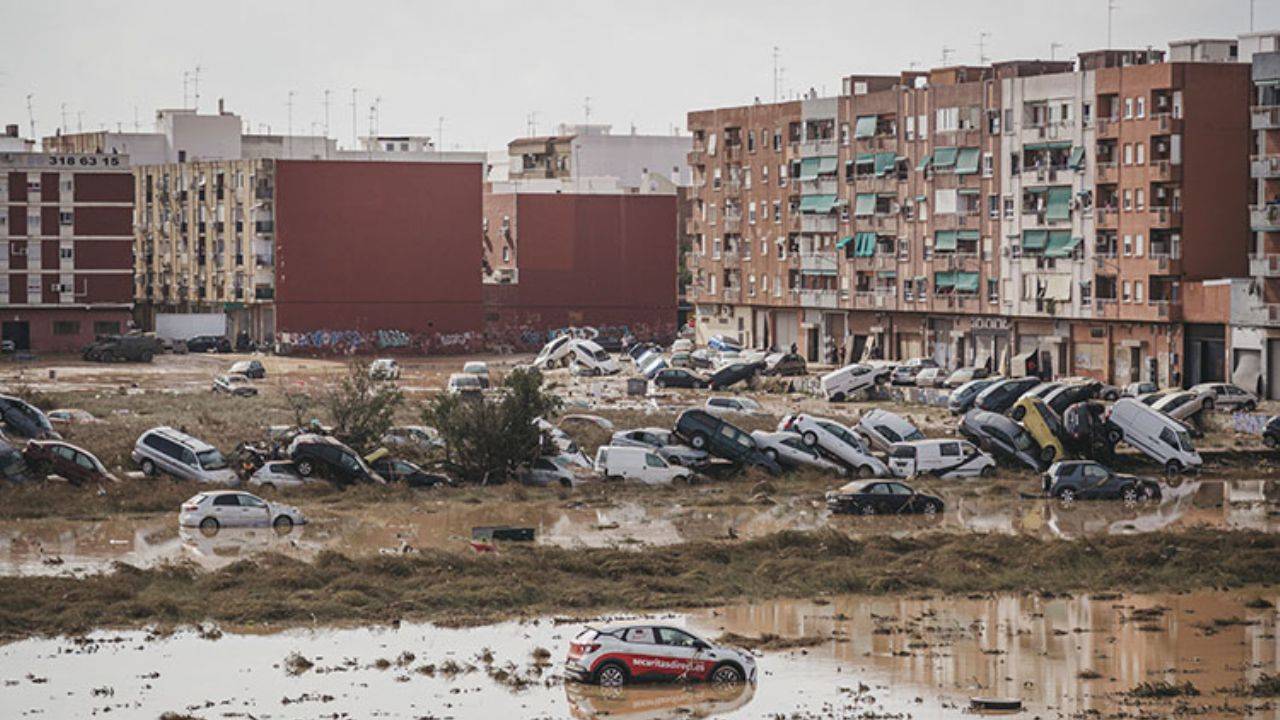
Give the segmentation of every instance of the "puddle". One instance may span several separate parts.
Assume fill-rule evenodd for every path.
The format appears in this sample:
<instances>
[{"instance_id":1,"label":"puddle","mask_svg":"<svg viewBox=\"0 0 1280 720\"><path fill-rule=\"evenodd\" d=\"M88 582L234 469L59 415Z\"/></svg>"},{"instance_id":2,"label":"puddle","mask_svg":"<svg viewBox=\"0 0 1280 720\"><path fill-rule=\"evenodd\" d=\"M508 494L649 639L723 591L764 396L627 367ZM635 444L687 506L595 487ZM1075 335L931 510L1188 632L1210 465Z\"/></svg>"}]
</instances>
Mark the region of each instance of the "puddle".
<instances>
[{"instance_id":1,"label":"puddle","mask_svg":"<svg viewBox=\"0 0 1280 720\"><path fill-rule=\"evenodd\" d=\"M85 639L40 639L0 646L0 704L11 717L69 717L111 712L117 717L155 717L168 710L203 717L543 717L902 717L929 718L964 717L969 696L1011 696L1024 700L1027 717L1085 717L1100 710L1107 717L1137 717L1138 707L1121 694L1144 682L1192 683L1202 695L1178 700L1208 716L1242 715L1251 703L1254 717L1280 719L1278 706L1221 690L1278 670L1275 608L1255 609L1257 592L1044 600L1026 597L936 600L840 597L829 603L769 602L663 616L663 621L714 638L727 631L745 636L822 637L806 649L762 653L758 687L719 688L658 685L611 691L561 681L559 666L569 640L582 625L541 620L459 630L407 624L395 629L297 630L265 635L228 632L213 640L190 630L154 638L143 632L98 632ZM1168 701L1142 701L1146 717L1167 717ZM289 665L284 662L294 652L314 665ZM541 665L534 654L539 647L551 651L550 660ZM1272 590L1264 598L1272 604L1280 599Z\"/></svg>"},{"instance_id":2,"label":"puddle","mask_svg":"<svg viewBox=\"0 0 1280 720\"><path fill-rule=\"evenodd\" d=\"M178 529L172 517L118 518L91 521L58 519L0 521L0 574L75 574L107 569L116 561L144 567L167 561L189 560L209 570L267 550L306 560L325 548L353 555L406 552L429 548L465 549L474 526L509 525L535 527L537 542L566 547L639 547L703 540L759 537L785 530L809 530L832 527L852 535L907 534L930 531L998 533L1069 539L1110 534L1131 534L1196 527L1280 532L1280 510L1267 499L1268 481L1221 481L1191 480L1168 490L1162 502L1127 508L1115 502L1083 502L1067 508L1055 502L1008 497L961 497L960 492L944 493L948 508L941 518L833 516L813 500L792 499L777 505L680 506L657 507L625 502L609 508L566 508L557 503L483 504L385 504L350 512L323 509L312 513L312 522L285 534L264 529L224 529L212 536L195 529Z\"/></svg>"}]
</instances>

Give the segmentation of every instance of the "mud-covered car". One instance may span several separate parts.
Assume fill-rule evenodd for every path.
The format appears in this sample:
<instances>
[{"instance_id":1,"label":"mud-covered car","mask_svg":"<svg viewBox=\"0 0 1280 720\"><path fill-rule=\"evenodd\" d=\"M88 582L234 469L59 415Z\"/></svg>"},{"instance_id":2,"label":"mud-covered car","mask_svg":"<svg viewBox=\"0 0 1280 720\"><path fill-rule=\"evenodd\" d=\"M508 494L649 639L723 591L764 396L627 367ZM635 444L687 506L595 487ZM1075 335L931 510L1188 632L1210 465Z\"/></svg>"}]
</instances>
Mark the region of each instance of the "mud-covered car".
<instances>
[{"instance_id":1,"label":"mud-covered car","mask_svg":"<svg viewBox=\"0 0 1280 720\"><path fill-rule=\"evenodd\" d=\"M34 439L60 439L60 435L54 430L48 417L38 408L17 397L0 394L0 423L5 431L11 435Z\"/></svg>"},{"instance_id":2,"label":"mud-covered car","mask_svg":"<svg viewBox=\"0 0 1280 720\"><path fill-rule=\"evenodd\" d=\"M789 377L794 376L803 376L807 374L807 364L803 356L796 353L778 353L769 355L765 359L765 367L763 371L765 375Z\"/></svg>"},{"instance_id":3,"label":"mud-covered car","mask_svg":"<svg viewBox=\"0 0 1280 720\"><path fill-rule=\"evenodd\" d=\"M764 362L738 362L724 366L708 377L708 385L713 390L722 390L740 382L748 382L764 369Z\"/></svg>"},{"instance_id":4,"label":"mud-covered car","mask_svg":"<svg viewBox=\"0 0 1280 720\"><path fill-rule=\"evenodd\" d=\"M82 351L83 360L97 362L151 362L155 356L163 352L163 346L157 338L147 335L112 335L98 337L94 342L84 347Z\"/></svg>"},{"instance_id":5,"label":"mud-covered car","mask_svg":"<svg viewBox=\"0 0 1280 720\"><path fill-rule=\"evenodd\" d=\"M210 390L216 394L221 393L239 397L249 397L258 395L258 390L246 376L238 374L228 374L215 377Z\"/></svg>"},{"instance_id":6,"label":"mud-covered car","mask_svg":"<svg viewBox=\"0 0 1280 720\"><path fill-rule=\"evenodd\" d=\"M119 482L118 478L108 471L101 461L95 455L84 449L58 440L30 440L22 454L29 468L35 468L41 476L56 475L76 486L87 483Z\"/></svg>"},{"instance_id":7,"label":"mud-covered car","mask_svg":"<svg viewBox=\"0 0 1280 720\"><path fill-rule=\"evenodd\" d=\"M960 434L971 441L980 448L1000 457L1022 463L1038 472L1043 470L1047 461L1042 458L1042 450L1026 429L1006 416L982 410L971 410L963 418L959 428Z\"/></svg>"},{"instance_id":8,"label":"mud-covered car","mask_svg":"<svg viewBox=\"0 0 1280 720\"><path fill-rule=\"evenodd\" d=\"M662 624L645 623L608 626L601 628L586 628L571 640L565 663L565 672L569 678L608 687L618 687L640 681L706 681L720 684L755 683L757 679L757 664L751 653L743 649L710 642L686 630Z\"/></svg>"},{"instance_id":9,"label":"mud-covered car","mask_svg":"<svg viewBox=\"0 0 1280 720\"><path fill-rule=\"evenodd\" d=\"M1082 500L1123 500L1127 505L1146 500L1158 500L1161 496L1161 488L1156 480L1132 475L1116 473L1098 462L1086 461L1066 461L1054 463L1042 476L1043 489L1046 496L1056 498L1066 503Z\"/></svg>"},{"instance_id":10,"label":"mud-covered car","mask_svg":"<svg viewBox=\"0 0 1280 720\"><path fill-rule=\"evenodd\" d=\"M854 480L836 490L830 491L825 496L827 506L833 512L855 513L865 515L918 513L928 515L936 515L944 509L944 502L938 497L922 493L898 480Z\"/></svg>"},{"instance_id":11,"label":"mud-covered car","mask_svg":"<svg viewBox=\"0 0 1280 720\"><path fill-rule=\"evenodd\" d=\"M684 411L677 419L673 432L676 437L696 450L700 450L739 465L759 467L772 474L781 474L781 467L762 452L749 434L728 422L704 410L695 408Z\"/></svg>"}]
</instances>

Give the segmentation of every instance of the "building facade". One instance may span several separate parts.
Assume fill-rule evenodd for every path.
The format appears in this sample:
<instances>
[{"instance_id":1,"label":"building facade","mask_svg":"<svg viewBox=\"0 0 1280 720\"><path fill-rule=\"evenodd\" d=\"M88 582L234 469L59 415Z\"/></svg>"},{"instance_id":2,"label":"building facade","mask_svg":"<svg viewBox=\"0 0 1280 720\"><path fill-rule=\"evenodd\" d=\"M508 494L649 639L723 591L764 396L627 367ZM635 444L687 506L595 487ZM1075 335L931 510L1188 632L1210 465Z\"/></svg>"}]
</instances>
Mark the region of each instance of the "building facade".
<instances>
[{"instance_id":1,"label":"building facade","mask_svg":"<svg viewBox=\"0 0 1280 720\"><path fill-rule=\"evenodd\" d=\"M945 366L986 365L1009 373L1033 356L1055 374L1092 376L1120 382L1152 378L1166 385L1223 376L1225 308L1218 323L1184 323L1179 283L1246 273L1247 218L1242 211L1249 188L1239 168L1247 153L1248 67L1235 62L1164 62L1162 53L1144 50L1085 53L1075 62L1016 61L883 76L847 76L840 96L690 113L694 203L691 301L700 338L725 333L755 347L796 347L813 362L930 356Z\"/></svg>"},{"instance_id":2,"label":"building facade","mask_svg":"<svg viewBox=\"0 0 1280 720\"><path fill-rule=\"evenodd\" d=\"M133 182L127 155L108 155L22 152L0 152L0 241L5 244L0 256L0 312L4 339L17 350L76 352L98 335L120 333L130 325L132 304Z\"/></svg>"},{"instance_id":3,"label":"building facade","mask_svg":"<svg viewBox=\"0 0 1280 720\"><path fill-rule=\"evenodd\" d=\"M646 177L656 175L664 176L677 186L689 186L691 179L688 162L691 140L688 136L666 135L612 134L610 125L561 125L555 135L517 138L508 144L508 166L505 178L513 181L558 179L615 178L621 187L638 188Z\"/></svg>"}]
</instances>

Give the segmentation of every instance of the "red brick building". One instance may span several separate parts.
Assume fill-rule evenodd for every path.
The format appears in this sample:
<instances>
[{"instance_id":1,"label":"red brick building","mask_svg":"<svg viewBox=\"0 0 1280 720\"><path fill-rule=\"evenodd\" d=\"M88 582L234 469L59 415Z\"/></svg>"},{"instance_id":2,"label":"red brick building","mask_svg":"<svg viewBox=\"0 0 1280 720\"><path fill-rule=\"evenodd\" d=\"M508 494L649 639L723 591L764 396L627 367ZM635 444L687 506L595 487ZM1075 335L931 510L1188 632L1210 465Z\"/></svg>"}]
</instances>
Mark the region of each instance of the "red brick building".
<instances>
[{"instance_id":1,"label":"red brick building","mask_svg":"<svg viewBox=\"0 0 1280 720\"><path fill-rule=\"evenodd\" d=\"M4 340L12 342L17 349L58 352L75 351L92 341L95 335L118 333L126 328L131 317L133 289L132 266L134 184L127 156L16 152L0 154L0 240L5 244L0 259L0 312Z\"/></svg>"},{"instance_id":2,"label":"red brick building","mask_svg":"<svg viewBox=\"0 0 1280 720\"><path fill-rule=\"evenodd\" d=\"M515 341L526 335L529 344L547 331L568 326L625 327L640 337L669 337L674 333L677 313L677 197L674 193L652 194L625 192L583 194L525 191L514 185L485 192L484 205L485 319L486 331L496 342Z\"/></svg>"}]
</instances>

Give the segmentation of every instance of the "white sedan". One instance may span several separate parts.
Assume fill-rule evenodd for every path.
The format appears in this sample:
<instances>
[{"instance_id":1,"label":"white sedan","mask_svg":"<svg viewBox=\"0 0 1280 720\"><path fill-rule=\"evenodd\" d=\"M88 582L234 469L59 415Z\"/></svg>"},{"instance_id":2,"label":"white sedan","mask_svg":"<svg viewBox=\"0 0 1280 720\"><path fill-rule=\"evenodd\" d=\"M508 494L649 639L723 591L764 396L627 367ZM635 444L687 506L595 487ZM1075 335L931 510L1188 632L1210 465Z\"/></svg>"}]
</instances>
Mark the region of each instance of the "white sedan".
<instances>
[{"instance_id":1,"label":"white sedan","mask_svg":"<svg viewBox=\"0 0 1280 720\"><path fill-rule=\"evenodd\" d=\"M805 444L801 436L793 432L769 432L756 429L751 434L757 445L768 457L781 465L788 467L808 466L842 475L847 472L844 466L823 458L815 449Z\"/></svg>"},{"instance_id":2,"label":"white sedan","mask_svg":"<svg viewBox=\"0 0 1280 720\"><path fill-rule=\"evenodd\" d=\"M292 461L269 461L251 475L247 482L251 485L265 490L300 487L304 485L323 483L321 479L313 477L305 477L301 475Z\"/></svg>"},{"instance_id":3,"label":"white sedan","mask_svg":"<svg viewBox=\"0 0 1280 720\"><path fill-rule=\"evenodd\" d=\"M887 466L880 460L872 455L861 439L847 427L833 420L814 417L803 413L784 418L784 426L780 430L798 433L806 445L817 449L862 477L886 477L889 473Z\"/></svg>"},{"instance_id":4,"label":"white sedan","mask_svg":"<svg viewBox=\"0 0 1280 720\"><path fill-rule=\"evenodd\" d=\"M215 531L222 527L244 527L267 526L283 529L306 523L306 519L297 508L269 502L247 492L232 490L201 492L185 501L180 509L179 524L186 527L197 527L206 531Z\"/></svg>"}]
</instances>

